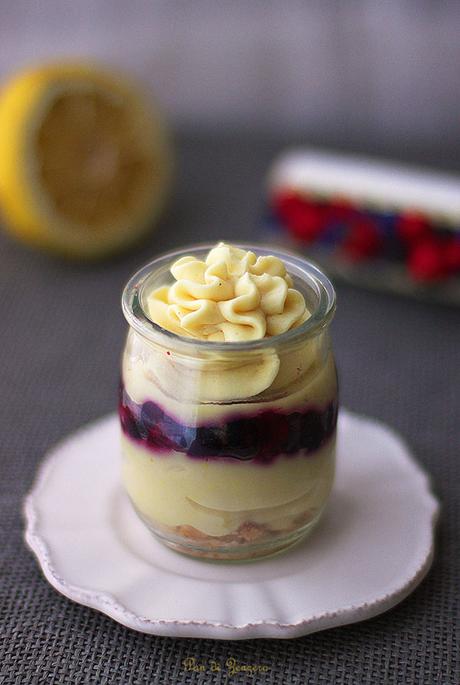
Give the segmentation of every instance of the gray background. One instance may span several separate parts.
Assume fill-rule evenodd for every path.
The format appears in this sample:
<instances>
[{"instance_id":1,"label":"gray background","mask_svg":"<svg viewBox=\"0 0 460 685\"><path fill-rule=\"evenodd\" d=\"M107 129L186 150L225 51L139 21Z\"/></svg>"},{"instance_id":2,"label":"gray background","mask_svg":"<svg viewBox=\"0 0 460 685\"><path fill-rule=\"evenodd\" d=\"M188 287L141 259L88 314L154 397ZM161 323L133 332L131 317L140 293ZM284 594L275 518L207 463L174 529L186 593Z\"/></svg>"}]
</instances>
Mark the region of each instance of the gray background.
<instances>
[{"instance_id":1,"label":"gray background","mask_svg":"<svg viewBox=\"0 0 460 685\"><path fill-rule=\"evenodd\" d=\"M460 121L460 3L453 0L17 0L0 0L0 79L21 66L40 60L61 57L87 56L126 69L151 88L168 113L181 125L206 126L222 130L230 126L250 129L300 131L307 139L320 133L327 138L338 135L352 142L396 141L398 145L417 144L446 152L458 144Z\"/></svg>"},{"instance_id":2,"label":"gray background","mask_svg":"<svg viewBox=\"0 0 460 685\"><path fill-rule=\"evenodd\" d=\"M174 203L148 244L136 252L105 265L81 266L63 263L29 251L0 236L0 423L2 432L0 464L0 685L23 685L43 683L150 684L196 683L349 684L459 685L458 604L458 497L460 432L458 390L460 386L460 311L338 285L338 309L333 328L342 388L342 400L349 408L387 421L407 438L421 463L429 470L442 505L434 567L418 589L398 607L373 620L289 641L225 642L160 638L135 633L88 608L82 607L58 595L44 580L35 561L22 542L21 503L45 451L76 427L115 408L119 359L125 328L119 305L120 290L132 271L159 251L186 242L205 239L253 237L260 213L261 180L271 159L285 141L249 136L182 135L177 138L179 172ZM227 658L268 666L268 673L257 677L186 673L181 661L189 655L207 663L210 658L224 663Z\"/></svg>"}]
</instances>

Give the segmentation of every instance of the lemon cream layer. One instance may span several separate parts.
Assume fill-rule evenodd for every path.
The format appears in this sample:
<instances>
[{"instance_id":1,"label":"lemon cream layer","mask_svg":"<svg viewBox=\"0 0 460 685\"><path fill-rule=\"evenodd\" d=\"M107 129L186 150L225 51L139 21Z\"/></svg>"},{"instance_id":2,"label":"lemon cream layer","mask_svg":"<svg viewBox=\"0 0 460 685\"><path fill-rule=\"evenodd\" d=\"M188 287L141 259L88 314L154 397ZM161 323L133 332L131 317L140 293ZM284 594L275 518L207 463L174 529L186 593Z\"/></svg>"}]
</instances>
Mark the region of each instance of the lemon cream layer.
<instances>
[{"instance_id":1,"label":"lemon cream layer","mask_svg":"<svg viewBox=\"0 0 460 685\"><path fill-rule=\"evenodd\" d=\"M167 527L190 526L207 535L221 536L233 533L244 524L254 524L267 527L271 532L288 530L303 517L305 521L314 520L323 507L331 488L334 472L334 438L311 456L283 457L266 468L244 461L198 460L173 452L157 455L122 435L123 453L123 479L128 493L141 515L154 525Z\"/></svg>"},{"instance_id":2,"label":"lemon cream layer","mask_svg":"<svg viewBox=\"0 0 460 685\"><path fill-rule=\"evenodd\" d=\"M337 377L334 359L327 339L304 340L299 346L285 354L281 351L265 351L253 357L222 356L216 355L206 359L191 359L178 355L172 350L155 347L133 332L129 333L123 361L122 373L125 389L131 399L139 404L152 399L170 414L184 423L203 423L216 420L223 413L227 415L256 412L260 409L280 409L284 411L291 411L309 404L322 406L337 396Z\"/></svg>"}]
</instances>

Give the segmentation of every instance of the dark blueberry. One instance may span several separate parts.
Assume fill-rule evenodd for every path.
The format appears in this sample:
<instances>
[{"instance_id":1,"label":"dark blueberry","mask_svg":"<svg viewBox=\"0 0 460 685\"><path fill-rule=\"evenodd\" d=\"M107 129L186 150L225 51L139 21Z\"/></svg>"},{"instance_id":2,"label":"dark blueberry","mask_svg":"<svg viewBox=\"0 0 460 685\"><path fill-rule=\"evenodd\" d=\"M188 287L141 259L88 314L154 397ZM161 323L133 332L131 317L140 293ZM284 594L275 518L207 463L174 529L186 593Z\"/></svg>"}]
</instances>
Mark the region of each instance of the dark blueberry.
<instances>
[{"instance_id":1,"label":"dark blueberry","mask_svg":"<svg viewBox=\"0 0 460 685\"><path fill-rule=\"evenodd\" d=\"M179 451L186 451L187 446L186 433L187 428L168 415L164 414L162 418L157 425L157 429L161 434L166 444L170 445L170 448Z\"/></svg>"},{"instance_id":2,"label":"dark blueberry","mask_svg":"<svg viewBox=\"0 0 460 685\"><path fill-rule=\"evenodd\" d=\"M301 448L302 448L308 451L312 451L318 449L324 441L324 430L322 425L321 414L313 410L312 410L302 415L300 430L301 434L300 439Z\"/></svg>"},{"instance_id":3,"label":"dark blueberry","mask_svg":"<svg viewBox=\"0 0 460 685\"><path fill-rule=\"evenodd\" d=\"M197 427L194 439L190 447L190 453L194 456L201 456L205 457L222 456L222 454L225 450L225 442L223 429L219 426L209 427L207 426Z\"/></svg>"},{"instance_id":4,"label":"dark blueberry","mask_svg":"<svg viewBox=\"0 0 460 685\"><path fill-rule=\"evenodd\" d=\"M162 410L154 403L149 401L143 404L140 410L138 425L138 429L141 436L144 440L147 440L150 433L157 425L162 414Z\"/></svg>"},{"instance_id":5,"label":"dark blueberry","mask_svg":"<svg viewBox=\"0 0 460 685\"><path fill-rule=\"evenodd\" d=\"M285 450L285 454L292 454L297 452L301 449L302 419L303 415L299 412L294 412L288 415L288 438Z\"/></svg>"},{"instance_id":6,"label":"dark blueberry","mask_svg":"<svg viewBox=\"0 0 460 685\"><path fill-rule=\"evenodd\" d=\"M273 412L264 412L256 419L254 419L258 433L258 445L257 458L263 461L269 461L278 454L285 453L288 445L289 435L289 422L287 416Z\"/></svg>"},{"instance_id":7,"label":"dark blueberry","mask_svg":"<svg viewBox=\"0 0 460 685\"><path fill-rule=\"evenodd\" d=\"M145 427L148 429L158 424L162 419L164 414L161 408L152 401L147 401L142 405L141 416L141 420Z\"/></svg>"},{"instance_id":8,"label":"dark blueberry","mask_svg":"<svg viewBox=\"0 0 460 685\"><path fill-rule=\"evenodd\" d=\"M158 421L152 420L149 425L147 440L150 445L159 449L164 449L181 451L185 451L185 444L182 440L183 430L182 426L166 414L161 413L161 417L157 413ZM151 413L151 419L155 416Z\"/></svg>"},{"instance_id":9,"label":"dark blueberry","mask_svg":"<svg viewBox=\"0 0 460 685\"><path fill-rule=\"evenodd\" d=\"M197 428L192 426L182 426L182 433L179 442L182 447L181 451L188 453L190 451L191 447L194 442L196 438Z\"/></svg>"},{"instance_id":10,"label":"dark blueberry","mask_svg":"<svg viewBox=\"0 0 460 685\"><path fill-rule=\"evenodd\" d=\"M399 261L406 258L407 252L407 248L401 241L396 229L398 217L395 213L373 212L372 216L381 234L382 239L381 246L381 255L387 259L394 261Z\"/></svg>"},{"instance_id":11,"label":"dark blueberry","mask_svg":"<svg viewBox=\"0 0 460 685\"><path fill-rule=\"evenodd\" d=\"M322 243L326 245L335 245L341 243L345 236L347 229L347 222L343 221L334 221L327 224L320 235L319 240Z\"/></svg>"},{"instance_id":12,"label":"dark blueberry","mask_svg":"<svg viewBox=\"0 0 460 685\"><path fill-rule=\"evenodd\" d=\"M366 211L366 216L376 223L381 231L386 234L389 235L394 233L398 217L399 216L392 212Z\"/></svg>"},{"instance_id":13,"label":"dark blueberry","mask_svg":"<svg viewBox=\"0 0 460 685\"><path fill-rule=\"evenodd\" d=\"M171 450L176 448L174 444L167 435L162 432L159 426L151 428L148 434L147 439L147 444L151 447L158 450Z\"/></svg>"},{"instance_id":14,"label":"dark blueberry","mask_svg":"<svg viewBox=\"0 0 460 685\"><path fill-rule=\"evenodd\" d=\"M241 459L249 459L257 455L258 441L258 433L254 422L258 420L256 418L252 419L239 419L231 421L226 425L225 434L225 455L232 456Z\"/></svg>"}]
</instances>

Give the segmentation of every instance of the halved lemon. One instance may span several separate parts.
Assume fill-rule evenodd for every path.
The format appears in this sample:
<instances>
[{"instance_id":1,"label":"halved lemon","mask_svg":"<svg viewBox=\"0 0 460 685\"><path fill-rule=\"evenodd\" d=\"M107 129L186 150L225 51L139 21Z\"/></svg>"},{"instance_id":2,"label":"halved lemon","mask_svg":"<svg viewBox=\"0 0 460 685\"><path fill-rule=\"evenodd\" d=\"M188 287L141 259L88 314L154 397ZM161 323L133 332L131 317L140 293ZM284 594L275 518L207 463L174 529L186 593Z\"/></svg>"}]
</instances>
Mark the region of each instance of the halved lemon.
<instances>
[{"instance_id":1,"label":"halved lemon","mask_svg":"<svg viewBox=\"0 0 460 685\"><path fill-rule=\"evenodd\" d=\"M112 72L85 64L55 64L29 70L15 77L6 87L0 100L0 196L6 227L13 235L26 242L75 258L98 258L120 250L137 241L152 228L165 200L171 182L172 154L168 131L160 115L130 81Z\"/></svg>"}]
</instances>

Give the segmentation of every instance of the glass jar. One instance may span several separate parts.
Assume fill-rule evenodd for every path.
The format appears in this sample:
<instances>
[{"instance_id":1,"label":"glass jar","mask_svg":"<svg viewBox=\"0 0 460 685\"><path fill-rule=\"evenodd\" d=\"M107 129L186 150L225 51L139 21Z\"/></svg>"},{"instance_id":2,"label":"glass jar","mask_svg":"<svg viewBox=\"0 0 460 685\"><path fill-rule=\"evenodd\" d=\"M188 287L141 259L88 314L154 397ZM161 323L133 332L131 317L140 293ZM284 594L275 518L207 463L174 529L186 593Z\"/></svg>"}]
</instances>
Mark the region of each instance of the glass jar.
<instances>
[{"instance_id":1,"label":"glass jar","mask_svg":"<svg viewBox=\"0 0 460 685\"><path fill-rule=\"evenodd\" d=\"M152 290L172 282L169 269L174 261L188 254L202 260L212 246L201 245L163 255L138 271L127 284L122 297L123 311L130 327L123 356L119 409L122 431L123 483L135 509L148 528L169 547L192 556L215 559L247 560L275 553L300 540L318 522L329 495L334 478L337 411L337 376L328 330L335 308L335 294L331 282L317 267L296 255L258 246L238 245L262 255L273 254L283 261L296 287L304 296L311 315L303 324L280 335L248 342L210 342L175 335L154 323L147 317L146 298Z\"/></svg>"}]
</instances>

